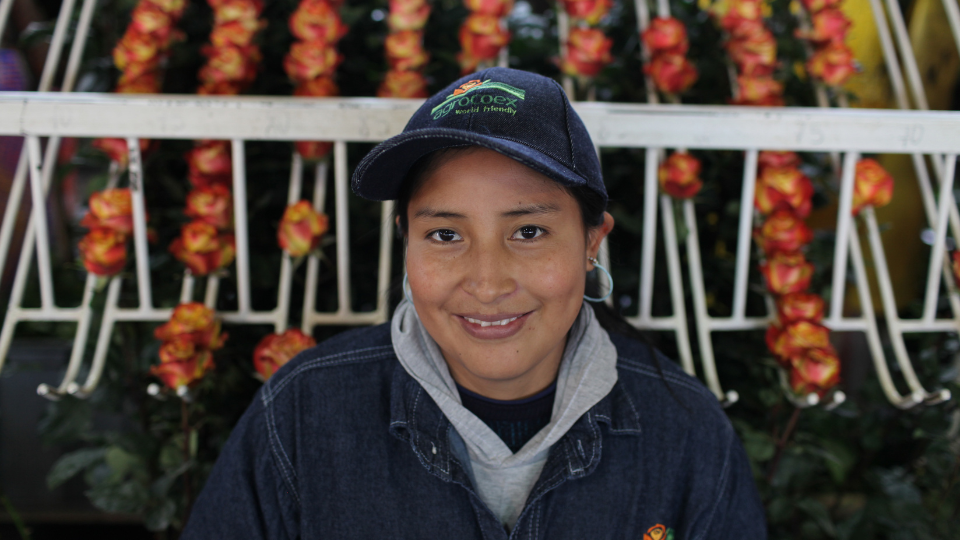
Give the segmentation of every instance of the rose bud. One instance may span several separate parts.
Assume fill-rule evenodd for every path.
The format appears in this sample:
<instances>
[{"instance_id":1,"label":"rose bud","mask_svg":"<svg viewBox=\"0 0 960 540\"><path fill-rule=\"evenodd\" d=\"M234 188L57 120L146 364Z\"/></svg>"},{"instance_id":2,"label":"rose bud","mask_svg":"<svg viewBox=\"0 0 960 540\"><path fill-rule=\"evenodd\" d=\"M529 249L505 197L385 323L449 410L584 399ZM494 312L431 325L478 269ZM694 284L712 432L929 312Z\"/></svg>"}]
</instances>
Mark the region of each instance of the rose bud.
<instances>
[{"instance_id":1,"label":"rose bud","mask_svg":"<svg viewBox=\"0 0 960 540\"><path fill-rule=\"evenodd\" d=\"M200 276L208 275L220 268L218 251L215 250L204 253L193 252L187 249L184 245L184 240L178 237L169 244L168 250L175 258L186 266L193 275Z\"/></svg>"},{"instance_id":2,"label":"rose bud","mask_svg":"<svg viewBox=\"0 0 960 540\"><path fill-rule=\"evenodd\" d=\"M766 215L780 209L788 209L802 219L809 215L812 205L811 201L814 190L811 181L798 169L794 167L766 167L761 170L757 181L755 197L755 206L762 214Z\"/></svg>"},{"instance_id":3,"label":"rose bud","mask_svg":"<svg viewBox=\"0 0 960 540\"><path fill-rule=\"evenodd\" d=\"M792 368L790 372L790 383L792 390L798 394L815 393L821 396L840 382L840 362L835 353L830 349L814 349L809 351L801 358L792 359Z\"/></svg>"},{"instance_id":4,"label":"rose bud","mask_svg":"<svg viewBox=\"0 0 960 540\"><path fill-rule=\"evenodd\" d=\"M738 88L738 97L731 102L736 105L761 106L783 106L783 84L767 76L757 77L737 76Z\"/></svg>"},{"instance_id":5,"label":"rose bud","mask_svg":"<svg viewBox=\"0 0 960 540\"><path fill-rule=\"evenodd\" d=\"M287 207L279 226L278 233L278 240L280 247L293 257L301 257L318 247L321 236L326 232L328 223L327 216L315 211L308 201L302 200Z\"/></svg>"},{"instance_id":6,"label":"rose bud","mask_svg":"<svg viewBox=\"0 0 960 540\"><path fill-rule=\"evenodd\" d=\"M843 43L832 42L827 45L818 49L807 62L806 67L809 74L822 81L829 86L840 87L851 76L857 71L854 57L852 51Z\"/></svg>"},{"instance_id":7,"label":"rose bud","mask_svg":"<svg viewBox=\"0 0 960 540\"><path fill-rule=\"evenodd\" d=\"M776 302L779 321L783 324L788 324L800 321L807 321L815 323L821 322L823 318L824 306L824 300L818 295L810 293L797 292L778 297Z\"/></svg>"},{"instance_id":8,"label":"rose bud","mask_svg":"<svg viewBox=\"0 0 960 540\"><path fill-rule=\"evenodd\" d=\"M171 341L178 337L189 339L198 347L213 350L221 348L228 336L220 333L221 327L220 321L216 318L213 310L198 302L182 303L175 307L168 322L156 328L154 332L155 338L162 341Z\"/></svg>"},{"instance_id":9,"label":"rose bud","mask_svg":"<svg viewBox=\"0 0 960 540\"><path fill-rule=\"evenodd\" d=\"M698 78L697 68L684 56L680 54L668 54L664 53L655 56L652 60L644 69L650 76L659 91L671 94L679 94L690 88Z\"/></svg>"},{"instance_id":10,"label":"rose bud","mask_svg":"<svg viewBox=\"0 0 960 540\"><path fill-rule=\"evenodd\" d=\"M84 266L90 273L100 276L111 276L120 272L126 264L126 237L122 233L106 228L98 228L91 231L81 239L78 246L81 254Z\"/></svg>"},{"instance_id":11,"label":"rose bud","mask_svg":"<svg viewBox=\"0 0 960 540\"><path fill-rule=\"evenodd\" d=\"M232 161L229 141L215 140L200 141L191 151L184 155L189 167L189 178L191 183L195 188L217 184L229 185L232 180Z\"/></svg>"},{"instance_id":12,"label":"rose bud","mask_svg":"<svg viewBox=\"0 0 960 540\"><path fill-rule=\"evenodd\" d=\"M463 52L462 56L473 61L484 61L496 58L501 48L509 42L510 34L501 27L500 19L494 16L478 14L471 14L460 27L459 38Z\"/></svg>"},{"instance_id":13,"label":"rose bud","mask_svg":"<svg viewBox=\"0 0 960 540\"><path fill-rule=\"evenodd\" d=\"M289 27L293 35L302 40L331 44L335 43L346 34L348 29L342 22L336 8L325 0L303 0L289 19Z\"/></svg>"},{"instance_id":14,"label":"rose bud","mask_svg":"<svg viewBox=\"0 0 960 540\"><path fill-rule=\"evenodd\" d=\"M425 25L431 11L430 5L423 0L389 0L388 28L394 32L408 30L422 30Z\"/></svg>"},{"instance_id":15,"label":"rose bud","mask_svg":"<svg viewBox=\"0 0 960 540\"><path fill-rule=\"evenodd\" d=\"M391 70L403 71L420 70L427 62L430 56L424 52L422 44L423 35L422 31L405 31L401 32L395 32L388 35L385 42L385 51Z\"/></svg>"},{"instance_id":16,"label":"rose bud","mask_svg":"<svg viewBox=\"0 0 960 540\"><path fill-rule=\"evenodd\" d=\"M799 157L795 152L789 151L761 151L758 157L758 165L760 169L771 167L787 168L788 167L796 167L800 165L801 161Z\"/></svg>"},{"instance_id":17,"label":"rose bud","mask_svg":"<svg viewBox=\"0 0 960 540\"><path fill-rule=\"evenodd\" d=\"M597 75L603 67L612 61L610 50L613 41L604 35L602 31L598 29L575 28L570 30L567 45L567 54L562 63L561 68L563 72L569 75L592 77Z\"/></svg>"},{"instance_id":18,"label":"rose bud","mask_svg":"<svg viewBox=\"0 0 960 540\"><path fill-rule=\"evenodd\" d=\"M89 200L89 211L80 222L79 225L88 229L105 228L111 229L123 235L131 235L133 230L132 206L130 190L126 188L108 189L92 194Z\"/></svg>"},{"instance_id":19,"label":"rose bud","mask_svg":"<svg viewBox=\"0 0 960 540\"><path fill-rule=\"evenodd\" d=\"M296 82L301 82L320 77L331 76L343 58L335 48L323 42L296 42L291 46L290 51L284 59L284 67L289 77Z\"/></svg>"},{"instance_id":20,"label":"rose bud","mask_svg":"<svg viewBox=\"0 0 960 540\"><path fill-rule=\"evenodd\" d=\"M513 0L464 0L464 6L470 11L475 13L497 17L502 17L508 14L513 9Z\"/></svg>"},{"instance_id":21,"label":"rose bud","mask_svg":"<svg viewBox=\"0 0 960 540\"><path fill-rule=\"evenodd\" d=\"M386 98L390 97L401 98L424 98L428 97L427 84L422 74L418 72L404 71L396 71L390 70L386 75L377 92L378 97Z\"/></svg>"},{"instance_id":22,"label":"rose bud","mask_svg":"<svg viewBox=\"0 0 960 540\"><path fill-rule=\"evenodd\" d=\"M232 205L232 195L229 189L219 184L195 188L188 193L186 201L186 208L184 213L188 216L207 223L219 229L225 229L231 227L233 222Z\"/></svg>"},{"instance_id":23,"label":"rose bud","mask_svg":"<svg viewBox=\"0 0 960 540\"><path fill-rule=\"evenodd\" d=\"M812 15L811 19L812 27L809 31L803 32L798 30L796 34L799 38L808 40L817 44L825 44L831 42L843 43L845 39L847 32L852 23L843 13L840 9L832 8L826 8Z\"/></svg>"},{"instance_id":24,"label":"rose bud","mask_svg":"<svg viewBox=\"0 0 960 540\"><path fill-rule=\"evenodd\" d=\"M188 386L201 379L206 372L214 369L212 354L207 350L201 350L191 358L181 361L167 362L150 368L149 373L158 378L168 387L174 390L184 386Z\"/></svg>"},{"instance_id":25,"label":"rose bud","mask_svg":"<svg viewBox=\"0 0 960 540\"><path fill-rule=\"evenodd\" d=\"M672 197L680 199L688 199L693 197L701 190L702 182L699 177L702 165L698 159L686 153L675 152L659 166L658 177L661 189Z\"/></svg>"},{"instance_id":26,"label":"rose bud","mask_svg":"<svg viewBox=\"0 0 960 540\"><path fill-rule=\"evenodd\" d=\"M785 326L776 338L775 347L775 352L785 358L793 358L803 354L810 349L829 349L831 345L829 339L829 329L819 324L806 321L798 321Z\"/></svg>"},{"instance_id":27,"label":"rose bud","mask_svg":"<svg viewBox=\"0 0 960 540\"><path fill-rule=\"evenodd\" d=\"M857 215L866 206L881 207L887 205L892 198L894 183L893 177L874 159L867 158L859 160L856 165L855 172L852 215Z\"/></svg>"},{"instance_id":28,"label":"rose bud","mask_svg":"<svg viewBox=\"0 0 960 540\"><path fill-rule=\"evenodd\" d=\"M255 348L253 358L254 367L264 380L268 379L280 368L301 352L316 345L314 338L303 333L298 329L290 329L281 334L271 334L264 337Z\"/></svg>"},{"instance_id":29,"label":"rose bud","mask_svg":"<svg viewBox=\"0 0 960 540\"><path fill-rule=\"evenodd\" d=\"M813 272L813 265L809 263L801 253L789 253L777 252L761 264L761 271L765 278L768 290L774 295L785 295L790 293L803 291L808 288Z\"/></svg>"},{"instance_id":30,"label":"rose bud","mask_svg":"<svg viewBox=\"0 0 960 540\"><path fill-rule=\"evenodd\" d=\"M725 46L730 59L737 65L741 75L748 78L767 77L771 76L776 66L776 40L772 33L761 24L754 25L744 25L744 28L756 28L756 31L741 36L730 41Z\"/></svg>"},{"instance_id":31,"label":"rose bud","mask_svg":"<svg viewBox=\"0 0 960 540\"><path fill-rule=\"evenodd\" d=\"M764 252L769 255L775 252L795 252L813 240L813 233L804 222L789 210L781 209L768 216L764 222L754 233L754 239Z\"/></svg>"},{"instance_id":32,"label":"rose bud","mask_svg":"<svg viewBox=\"0 0 960 540\"><path fill-rule=\"evenodd\" d=\"M650 23L647 29L642 33L641 38L653 57L662 53L686 54L689 47L686 28L678 19L670 17L656 17Z\"/></svg>"}]
</instances>

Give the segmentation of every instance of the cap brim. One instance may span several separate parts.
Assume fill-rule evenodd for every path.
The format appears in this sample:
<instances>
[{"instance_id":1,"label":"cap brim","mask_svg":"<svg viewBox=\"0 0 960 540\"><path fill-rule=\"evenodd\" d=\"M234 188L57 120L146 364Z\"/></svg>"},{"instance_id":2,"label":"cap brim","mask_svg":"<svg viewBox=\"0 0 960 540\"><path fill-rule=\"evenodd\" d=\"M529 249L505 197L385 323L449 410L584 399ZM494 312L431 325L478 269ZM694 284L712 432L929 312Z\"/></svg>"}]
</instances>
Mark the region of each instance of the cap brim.
<instances>
[{"instance_id":1,"label":"cap brim","mask_svg":"<svg viewBox=\"0 0 960 540\"><path fill-rule=\"evenodd\" d=\"M353 173L351 185L355 194L367 199L380 201L398 199L401 185L410 169L418 159L436 150L453 147L476 145L499 152L560 183L570 186L582 186L588 184L585 179L548 155L519 142L451 128L426 128L399 134L381 143L363 158Z\"/></svg>"}]
</instances>

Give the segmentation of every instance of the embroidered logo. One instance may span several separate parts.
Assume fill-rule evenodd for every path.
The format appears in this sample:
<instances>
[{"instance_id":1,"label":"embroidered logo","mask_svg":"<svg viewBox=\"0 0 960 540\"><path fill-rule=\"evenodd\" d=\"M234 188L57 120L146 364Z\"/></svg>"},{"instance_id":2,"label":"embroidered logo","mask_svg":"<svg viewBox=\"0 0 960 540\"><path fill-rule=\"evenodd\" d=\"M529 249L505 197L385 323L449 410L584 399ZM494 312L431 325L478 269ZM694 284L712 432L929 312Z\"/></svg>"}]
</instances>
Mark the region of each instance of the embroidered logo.
<instances>
[{"instance_id":1,"label":"embroidered logo","mask_svg":"<svg viewBox=\"0 0 960 540\"><path fill-rule=\"evenodd\" d=\"M451 113L460 114L487 112L495 112L516 115L518 101L525 100L525 90L514 87L505 83L489 80L484 81L476 80L468 81L459 87L441 103L432 109L431 113L434 121ZM503 91L506 95L494 95L489 93L477 94L476 91L486 89Z\"/></svg>"},{"instance_id":2,"label":"embroidered logo","mask_svg":"<svg viewBox=\"0 0 960 540\"><path fill-rule=\"evenodd\" d=\"M669 528L662 524L657 524L647 530L643 537L643 540L674 540L674 533L673 529Z\"/></svg>"}]
</instances>

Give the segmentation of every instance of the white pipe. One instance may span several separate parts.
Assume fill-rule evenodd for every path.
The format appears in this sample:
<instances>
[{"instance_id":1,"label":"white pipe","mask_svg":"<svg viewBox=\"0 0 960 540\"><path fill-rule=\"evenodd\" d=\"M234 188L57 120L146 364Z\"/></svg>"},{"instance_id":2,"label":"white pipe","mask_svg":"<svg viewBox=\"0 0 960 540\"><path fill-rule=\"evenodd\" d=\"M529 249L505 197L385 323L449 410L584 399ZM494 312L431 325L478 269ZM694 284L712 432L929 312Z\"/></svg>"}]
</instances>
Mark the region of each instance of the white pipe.
<instances>
[{"instance_id":1,"label":"white pipe","mask_svg":"<svg viewBox=\"0 0 960 540\"><path fill-rule=\"evenodd\" d=\"M240 139L231 139L233 177L233 197L235 224L236 258L238 306L240 313L247 313L251 312L249 250L247 212L246 178L244 141Z\"/></svg>"},{"instance_id":2,"label":"white pipe","mask_svg":"<svg viewBox=\"0 0 960 540\"><path fill-rule=\"evenodd\" d=\"M129 184L131 196L133 220L133 236L136 260L136 269L139 304L141 309L153 308L147 234L146 213L143 183L144 181L139 139L135 138L128 138L127 142L129 158Z\"/></svg>"},{"instance_id":3,"label":"white pipe","mask_svg":"<svg viewBox=\"0 0 960 540\"><path fill-rule=\"evenodd\" d=\"M848 244L847 239L851 230L852 214L852 202L854 187L855 166L859 155L855 152L846 152L844 159L841 179L836 238L829 319L836 320L841 318L846 284Z\"/></svg>"},{"instance_id":4,"label":"white pipe","mask_svg":"<svg viewBox=\"0 0 960 540\"><path fill-rule=\"evenodd\" d=\"M750 258L750 248L752 244L752 222L754 214L754 202L758 161L758 152L755 148L746 152L744 163L744 173L741 197L736 260L732 313L734 318L741 318L745 316L746 301Z\"/></svg>"},{"instance_id":5,"label":"white pipe","mask_svg":"<svg viewBox=\"0 0 960 540\"><path fill-rule=\"evenodd\" d=\"M27 154L24 148L20 154L16 170L12 180L11 187L0 227L0 274L2 274L6 263L6 259L11 243L17 216L19 215L21 202L26 184L27 170Z\"/></svg>"},{"instance_id":6,"label":"white pipe","mask_svg":"<svg viewBox=\"0 0 960 540\"><path fill-rule=\"evenodd\" d=\"M38 91L43 92L49 91L51 87L59 65L60 56L62 51L66 33L74 8L75 0L64 0L61 5L56 24L42 72L38 87Z\"/></svg>"},{"instance_id":7,"label":"white pipe","mask_svg":"<svg viewBox=\"0 0 960 540\"><path fill-rule=\"evenodd\" d=\"M675 323L674 327L681 364L686 372L691 375L695 375L695 370L688 329L688 322L682 282L682 275L672 198L667 195L661 195L661 217L664 234L664 246L667 257L668 280Z\"/></svg>"},{"instance_id":8,"label":"white pipe","mask_svg":"<svg viewBox=\"0 0 960 540\"><path fill-rule=\"evenodd\" d=\"M88 397L95 389L99 382L105 365L108 347L115 323L115 313L118 308L118 302L122 279L115 278L111 281L108 291L104 309L104 313L89 374L82 388L77 388L75 384L66 390L70 393L82 398Z\"/></svg>"},{"instance_id":9,"label":"white pipe","mask_svg":"<svg viewBox=\"0 0 960 540\"><path fill-rule=\"evenodd\" d=\"M27 136L26 141L28 151L31 192L33 211L33 219L36 229L35 247L37 255L41 297L41 303L44 308L55 308L55 302L52 281L48 225L46 210L46 191L43 185L41 169L41 154L39 136Z\"/></svg>"},{"instance_id":10,"label":"white pipe","mask_svg":"<svg viewBox=\"0 0 960 540\"><path fill-rule=\"evenodd\" d=\"M7 25L14 1L15 0L0 0L0 35L4 35L6 31L6 25ZM2 265L0 265L0 269L2 269Z\"/></svg>"},{"instance_id":11,"label":"white pipe","mask_svg":"<svg viewBox=\"0 0 960 540\"><path fill-rule=\"evenodd\" d=\"M946 12L948 21L949 22L955 43L960 51L960 8L955 0L943 0L942 2Z\"/></svg>"},{"instance_id":12,"label":"white pipe","mask_svg":"<svg viewBox=\"0 0 960 540\"><path fill-rule=\"evenodd\" d=\"M348 177L346 143L342 141L335 141L334 146L334 166L335 196L337 255L338 313L345 314L352 312L350 296L351 283L350 268L349 235L349 216L348 201L349 181Z\"/></svg>"},{"instance_id":13,"label":"white pipe","mask_svg":"<svg viewBox=\"0 0 960 540\"><path fill-rule=\"evenodd\" d=\"M928 273L924 304L923 320L928 323L933 321L935 314L937 301L940 285L940 274L943 263L947 227L948 213L951 205L954 205L954 198L952 192L956 167L956 154L947 155L946 173L940 187L940 197L938 203L938 212L936 226L935 240L932 248Z\"/></svg>"},{"instance_id":14,"label":"white pipe","mask_svg":"<svg viewBox=\"0 0 960 540\"><path fill-rule=\"evenodd\" d=\"M79 18L73 40L62 87L62 91L69 92L73 90L79 69L87 39L92 18L97 4L97 0L83 0Z\"/></svg>"},{"instance_id":15,"label":"white pipe","mask_svg":"<svg viewBox=\"0 0 960 540\"><path fill-rule=\"evenodd\" d=\"M318 255L309 255L307 263L305 293L301 326L302 331L306 334L311 334L314 326L318 324L317 320L318 315L315 308L318 281L319 259ZM313 197L313 206L316 211L323 213L325 206L327 175L327 160L325 159L318 163L315 169Z\"/></svg>"},{"instance_id":16,"label":"white pipe","mask_svg":"<svg viewBox=\"0 0 960 540\"><path fill-rule=\"evenodd\" d=\"M658 151L654 148L647 148L645 157L644 188L643 232L640 274L641 279L639 317L642 324L646 324L651 318L654 274L657 237L657 202L659 189L658 184Z\"/></svg>"},{"instance_id":17,"label":"white pipe","mask_svg":"<svg viewBox=\"0 0 960 540\"><path fill-rule=\"evenodd\" d=\"M286 252L281 252L281 266L278 287L278 300L276 310L276 321L274 327L274 333L281 333L285 331L288 325L290 300L292 285L292 274L293 266L291 258ZM295 151L292 153L290 181L288 189L287 206L294 204L301 198L302 188L302 170L303 166L302 159L299 153Z\"/></svg>"},{"instance_id":18,"label":"white pipe","mask_svg":"<svg viewBox=\"0 0 960 540\"><path fill-rule=\"evenodd\" d=\"M925 110L929 109L921 78L906 26L899 6L895 0L886 0L886 4L898 46L902 54L901 58L903 62L912 96L919 109Z\"/></svg>"},{"instance_id":19,"label":"white pipe","mask_svg":"<svg viewBox=\"0 0 960 540\"><path fill-rule=\"evenodd\" d=\"M95 275L88 273L85 281L83 297L81 304L79 317L70 356L65 374L60 384L55 389L45 384L39 385L37 389L38 395L57 401L74 383L81 367L88 337L92 317L91 302L98 279Z\"/></svg>"},{"instance_id":20,"label":"white pipe","mask_svg":"<svg viewBox=\"0 0 960 540\"><path fill-rule=\"evenodd\" d=\"M384 323L388 317L388 296L391 273L393 238L394 224L392 218L395 205L395 201L384 201L381 206L381 220L380 249L378 266L377 305L376 310Z\"/></svg>"}]
</instances>

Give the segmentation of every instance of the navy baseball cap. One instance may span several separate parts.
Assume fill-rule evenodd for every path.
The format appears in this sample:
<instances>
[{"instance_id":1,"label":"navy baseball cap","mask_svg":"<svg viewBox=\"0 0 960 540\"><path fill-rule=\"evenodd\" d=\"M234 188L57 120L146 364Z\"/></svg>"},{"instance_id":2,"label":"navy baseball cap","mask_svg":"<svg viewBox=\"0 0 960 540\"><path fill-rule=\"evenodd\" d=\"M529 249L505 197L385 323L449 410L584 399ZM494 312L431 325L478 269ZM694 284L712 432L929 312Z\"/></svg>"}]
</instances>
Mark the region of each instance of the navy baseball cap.
<instances>
[{"instance_id":1,"label":"navy baseball cap","mask_svg":"<svg viewBox=\"0 0 960 540\"><path fill-rule=\"evenodd\" d=\"M531 72L495 67L462 77L425 101L408 122L402 133L379 144L364 157L353 173L352 188L357 195L372 200L392 200L398 198L401 186L409 170L418 159L436 150L452 147L475 145L497 151L566 186L584 186L596 192L606 202L608 198L595 149L583 122L572 108L562 87L551 79Z\"/></svg>"}]
</instances>

